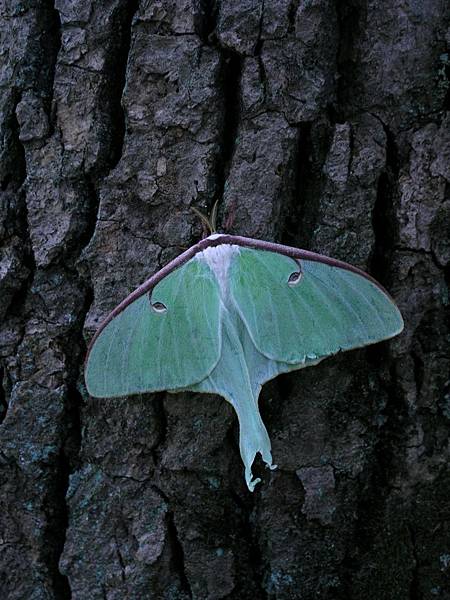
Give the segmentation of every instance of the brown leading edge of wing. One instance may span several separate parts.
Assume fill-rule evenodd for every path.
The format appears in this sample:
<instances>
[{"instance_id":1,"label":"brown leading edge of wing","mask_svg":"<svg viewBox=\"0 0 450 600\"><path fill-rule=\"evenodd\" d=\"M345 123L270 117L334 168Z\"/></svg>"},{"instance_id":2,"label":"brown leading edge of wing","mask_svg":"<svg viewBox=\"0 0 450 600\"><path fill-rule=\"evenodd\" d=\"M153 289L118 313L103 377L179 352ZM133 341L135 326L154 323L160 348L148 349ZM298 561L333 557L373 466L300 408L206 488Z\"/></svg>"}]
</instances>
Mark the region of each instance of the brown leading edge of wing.
<instances>
[{"instance_id":1,"label":"brown leading edge of wing","mask_svg":"<svg viewBox=\"0 0 450 600\"><path fill-rule=\"evenodd\" d=\"M214 234L203 239L171 261L142 284L113 309L101 323L89 344L85 361L86 362L93 344L107 324L137 298L150 291L165 277L199 253L210 247L214 247L223 244L232 244L245 247L269 251L285 255L295 259L303 259L320 262L333 266L351 271L364 277L376 285L387 297L392 299L390 295L380 283L367 273L359 268L342 261L312 252L272 242L239 236L224 234Z\"/></svg>"}]
</instances>

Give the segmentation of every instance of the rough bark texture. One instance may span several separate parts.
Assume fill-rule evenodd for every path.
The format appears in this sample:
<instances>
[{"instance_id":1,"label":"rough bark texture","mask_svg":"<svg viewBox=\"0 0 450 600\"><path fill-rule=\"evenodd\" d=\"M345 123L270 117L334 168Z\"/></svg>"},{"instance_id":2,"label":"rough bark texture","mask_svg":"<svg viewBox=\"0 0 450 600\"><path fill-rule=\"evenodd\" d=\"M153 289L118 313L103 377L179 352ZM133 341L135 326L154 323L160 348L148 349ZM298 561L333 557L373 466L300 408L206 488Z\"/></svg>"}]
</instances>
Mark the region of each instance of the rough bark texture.
<instances>
[{"instance_id":1,"label":"rough bark texture","mask_svg":"<svg viewBox=\"0 0 450 600\"><path fill-rule=\"evenodd\" d=\"M449 469L450 382L449 323L450 240L448 74L446 0L230 0L215 4L213 0L2 0L0 7L0 318L1 391L0 396L0 597L11 600L228 599L430 600L450 598L450 480ZM264 388L261 403L279 470L262 472L264 481L253 495L246 491L237 443L237 422L230 406L218 397L189 394L152 396L106 401L91 400L84 391L81 371L86 344L101 319L131 290L202 235L200 223L188 207L208 208L219 198L221 231L273 240L335 256L368 270L391 291L405 316L405 332L392 342L333 358L312 369L279 377Z\"/></svg>"}]
</instances>

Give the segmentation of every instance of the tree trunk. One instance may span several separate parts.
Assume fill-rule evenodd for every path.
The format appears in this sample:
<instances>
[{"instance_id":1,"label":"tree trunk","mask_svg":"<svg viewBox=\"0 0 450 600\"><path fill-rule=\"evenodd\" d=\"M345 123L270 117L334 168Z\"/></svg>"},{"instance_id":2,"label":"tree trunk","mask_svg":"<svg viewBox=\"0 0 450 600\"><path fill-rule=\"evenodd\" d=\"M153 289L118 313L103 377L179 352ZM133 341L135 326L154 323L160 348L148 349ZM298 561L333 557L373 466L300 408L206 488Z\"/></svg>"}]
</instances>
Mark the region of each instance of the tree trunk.
<instances>
[{"instance_id":1,"label":"tree trunk","mask_svg":"<svg viewBox=\"0 0 450 600\"><path fill-rule=\"evenodd\" d=\"M2 0L0 7L0 178L1 182L0 345L2 391L0 395L0 597L11 600L234 599L429 600L450 598L449 422L450 418L449 287L450 240L448 77L449 57L445 48L446 0L402 0L226 0L105 0ZM281 376L265 386L260 401L278 470L260 470L263 480L252 494L246 489L238 447L237 419L230 406L219 397L196 394L161 394L103 401L87 397L82 374L86 345L101 320L122 298L205 233L190 205L206 213L218 199L220 231L277 241L330 255L368 270L393 294L405 318L405 331L395 340L326 360L316 367Z\"/></svg>"}]
</instances>

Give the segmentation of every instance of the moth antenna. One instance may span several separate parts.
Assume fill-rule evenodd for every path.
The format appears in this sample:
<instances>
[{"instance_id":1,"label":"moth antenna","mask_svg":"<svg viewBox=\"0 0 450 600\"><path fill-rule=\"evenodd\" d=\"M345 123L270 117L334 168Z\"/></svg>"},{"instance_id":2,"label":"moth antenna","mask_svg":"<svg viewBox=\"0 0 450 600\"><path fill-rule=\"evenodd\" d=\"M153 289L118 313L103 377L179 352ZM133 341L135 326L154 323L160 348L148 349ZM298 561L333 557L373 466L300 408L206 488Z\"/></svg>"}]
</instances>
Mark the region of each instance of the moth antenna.
<instances>
[{"instance_id":1,"label":"moth antenna","mask_svg":"<svg viewBox=\"0 0 450 600\"><path fill-rule=\"evenodd\" d=\"M211 233L213 234L217 232L217 218L219 202L219 198L217 198L213 206L210 217L211 225L212 229Z\"/></svg>"},{"instance_id":2,"label":"moth antenna","mask_svg":"<svg viewBox=\"0 0 450 600\"><path fill-rule=\"evenodd\" d=\"M211 213L209 218L200 211L196 207L192 206L190 207L193 212L200 218L203 223L209 230L210 234L213 234L217 232L216 226L218 209L219 199L217 199L214 203Z\"/></svg>"},{"instance_id":3,"label":"moth antenna","mask_svg":"<svg viewBox=\"0 0 450 600\"><path fill-rule=\"evenodd\" d=\"M200 219L205 226L206 224L206 226L212 235L213 231L212 225L209 219L200 211L195 207L192 206L191 209Z\"/></svg>"},{"instance_id":4,"label":"moth antenna","mask_svg":"<svg viewBox=\"0 0 450 600\"><path fill-rule=\"evenodd\" d=\"M229 231L232 228L236 212L236 203L234 199L233 199L228 207L227 212L228 213L225 218L225 222L223 223L223 227L225 231Z\"/></svg>"}]
</instances>

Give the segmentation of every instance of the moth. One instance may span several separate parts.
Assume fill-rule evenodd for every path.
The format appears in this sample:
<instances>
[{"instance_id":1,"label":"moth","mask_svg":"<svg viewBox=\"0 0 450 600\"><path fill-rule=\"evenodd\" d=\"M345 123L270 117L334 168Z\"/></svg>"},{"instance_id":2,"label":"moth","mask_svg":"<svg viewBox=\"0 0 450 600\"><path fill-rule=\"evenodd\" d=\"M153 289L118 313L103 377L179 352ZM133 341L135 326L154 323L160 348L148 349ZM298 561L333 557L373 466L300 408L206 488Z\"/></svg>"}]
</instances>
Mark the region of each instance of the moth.
<instances>
[{"instance_id":1,"label":"moth","mask_svg":"<svg viewBox=\"0 0 450 600\"><path fill-rule=\"evenodd\" d=\"M399 309L384 288L368 274L349 264L311 252L265 241L224 234L214 234L202 240L173 260L138 288L115 308L103 322L91 341L85 365L85 380L89 395L99 398L111 398L167 390L171 392L189 391L219 394L232 404L239 421L239 444L248 488L252 491L260 479L253 477L251 467L258 452L269 468L274 469L269 436L259 412L258 399L263 384L280 374L317 364L325 358L342 351L358 348L393 337L403 330L403 321Z\"/></svg>"}]
</instances>

